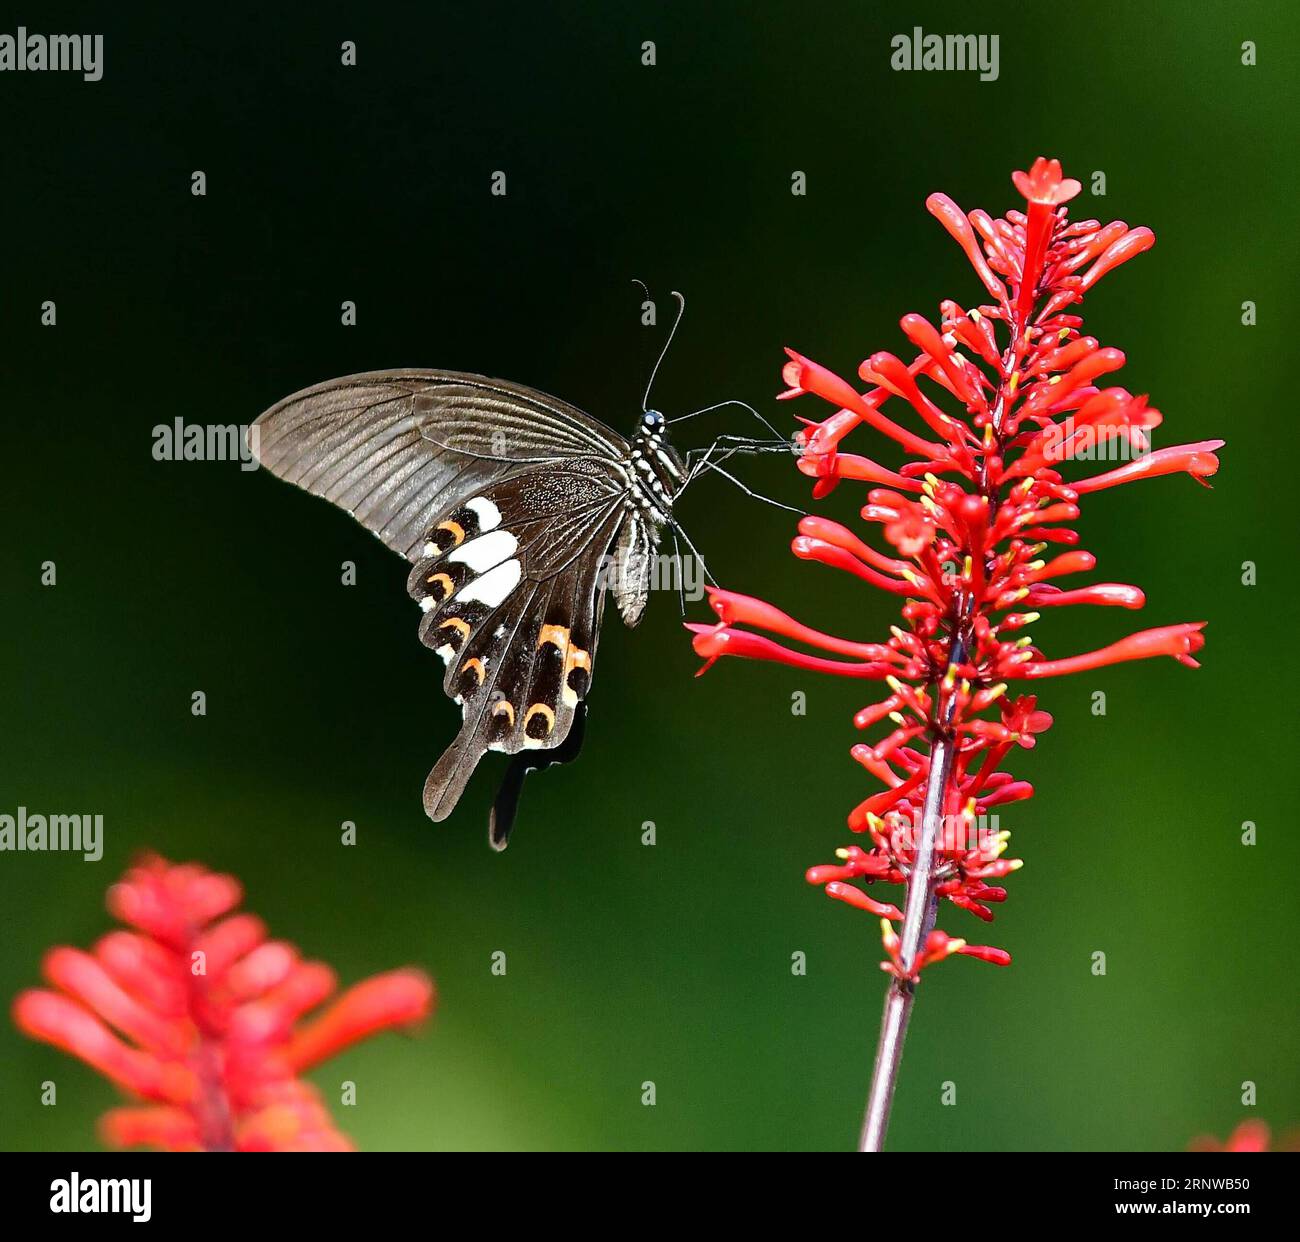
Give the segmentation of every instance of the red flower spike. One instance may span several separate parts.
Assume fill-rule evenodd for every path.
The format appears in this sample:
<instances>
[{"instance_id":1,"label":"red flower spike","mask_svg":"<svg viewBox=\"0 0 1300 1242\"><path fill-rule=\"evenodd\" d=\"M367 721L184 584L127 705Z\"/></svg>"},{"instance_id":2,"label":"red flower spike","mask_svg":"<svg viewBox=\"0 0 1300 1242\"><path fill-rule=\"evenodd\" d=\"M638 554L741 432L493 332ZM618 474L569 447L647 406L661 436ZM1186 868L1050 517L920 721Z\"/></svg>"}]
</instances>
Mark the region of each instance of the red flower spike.
<instances>
[{"instance_id":1,"label":"red flower spike","mask_svg":"<svg viewBox=\"0 0 1300 1242\"><path fill-rule=\"evenodd\" d=\"M42 973L57 990L33 989L18 995L12 1008L20 1030L82 1059L128 1093L150 1104L113 1109L100 1120L101 1135L110 1146L149 1146L166 1150L350 1150L350 1142L335 1129L314 1087L296 1076L354 1043L385 1029L410 1027L428 1018L434 1003L433 983L421 972L406 969L377 976L349 989L321 1015L299 1026L301 1018L326 1000L336 987L333 972L321 963L302 962L292 944L266 940L263 924L251 915L230 913L242 898L238 881L194 865L174 865L148 857L109 890L107 908L137 931L109 933L90 952L58 947L46 954Z\"/></svg>"},{"instance_id":2,"label":"red flower spike","mask_svg":"<svg viewBox=\"0 0 1300 1242\"><path fill-rule=\"evenodd\" d=\"M1154 245L1150 229L1069 219L1067 205L1082 188L1053 160L1041 158L1011 178L1026 206L996 221L982 211L964 212L945 194L931 194L925 206L960 245L991 302L968 310L944 300L937 323L915 313L901 318L902 333L919 353L910 365L886 350L869 353L858 371L867 392L791 349L783 372L789 396L812 395L832 405L827 418L802 430L799 469L816 480L815 496L847 478L870 486L862 518L881 527L883 552L827 518L804 517L791 547L796 556L830 565L908 600L887 645L834 639L751 597L716 591L711 599L725 626L693 626L696 650L711 662L723 653L778 661L806 670L885 679L892 694L856 713L857 728L887 731L879 740L854 746L851 755L886 787L862 801L849 817L850 828L870 835L870 848L840 850L841 863L811 867L805 877L836 899L884 920L885 970L907 987L925 965L956 954L1003 966L1011 959L1002 949L967 944L934 928L900 934L903 912L858 886L907 884L910 909L919 866L929 866L923 883L942 900L986 922L1006 892L987 883L1019 869L1019 860L1004 858L1008 833L988 830L988 810L1022 801L1034 791L998 767L1017 748L1030 748L1053 721L1032 696L1006 698L1007 684L1163 655L1195 668L1204 623L1167 626L1134 634L1089 653L1049 660L1026 632L1049 606L1143 607L1146 597L1137 586L1103 582L1062 590L1057 578L1092 572L1096 559L1078 545L1079 497L1129 482L1182 472L1203 483L1218 470L1219 439L1150 451L1148 435L1162 415L1125 388L1096 386L1126 364L1125 354L1085 335L1074 308L1111 271ZM841 448L864 425L902 446L914 458L894 472ZM945 782L932 848L921 855L932 761L943 747ZM1070 481L1076 463L1107 443L1125 446L1134 459L1101 474ZM831 660L790 650L744 627L752 627L859 661Z\"/></svg>"}]
</instances>

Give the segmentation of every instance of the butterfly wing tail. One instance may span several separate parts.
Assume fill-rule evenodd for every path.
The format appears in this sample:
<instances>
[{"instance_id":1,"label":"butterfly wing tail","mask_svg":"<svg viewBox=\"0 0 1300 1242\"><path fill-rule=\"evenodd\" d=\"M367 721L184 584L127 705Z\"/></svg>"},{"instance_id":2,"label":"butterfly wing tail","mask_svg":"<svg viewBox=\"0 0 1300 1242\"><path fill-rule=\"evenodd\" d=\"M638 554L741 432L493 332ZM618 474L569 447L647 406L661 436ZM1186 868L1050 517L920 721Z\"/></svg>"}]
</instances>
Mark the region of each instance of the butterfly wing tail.
<instances>
[{"instance_id":1,"label":"butterfly wing tail","mask_svg":"<svg viewBox=\"0 0 1300 1242\"><path fill-rule=\"evenodd\" d=\"M587 705L584 700L577 703L567 736L555 750L528 751L515 755L507 769L490 813L489 822L489 844L498 852L505 850L517 815L524 779L528 772L571 762L577 758L584 740Z\"/></svg>"},{"instance_id":2,"label":"butterfly wing tail","mask_svg":"<svg viewBox=\"0 0 1300 1242\"><path fill-rule=\"evenodd\" d=\"M505 850L516 818L524 778L528 769L517 755L508 768L490 812L488 837L490 846L498 852Z\"/></svg>"},{"instance_id":3,"label":"butterfly wing tail","mask_svg":"<svg viewBox=\"0 0 1300 1242\"><path fill-rule=\"evenodd\" d=\"M484 752L480 745L474 745L473 732L462 731L453 744L445 751L429 774L424 785L423 802L426 814L432 821L441 822L452 814L468 782Z\"/></svg>"}]
</instances>

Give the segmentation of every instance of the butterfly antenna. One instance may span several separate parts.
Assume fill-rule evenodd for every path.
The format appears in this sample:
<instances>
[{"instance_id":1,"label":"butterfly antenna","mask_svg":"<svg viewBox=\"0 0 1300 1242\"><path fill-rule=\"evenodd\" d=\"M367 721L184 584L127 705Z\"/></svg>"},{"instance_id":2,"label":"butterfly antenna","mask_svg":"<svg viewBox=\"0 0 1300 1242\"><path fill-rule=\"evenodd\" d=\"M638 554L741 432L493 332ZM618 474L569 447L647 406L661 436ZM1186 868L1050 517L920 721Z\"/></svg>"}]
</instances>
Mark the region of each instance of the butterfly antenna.
<instances>
[{"instance_id":1,"label":"butterfly antenna","mask_svg":"<svg viewBox=\"0 0 1300 1242\"><path fill-rule=\"evenodd\" d=\"M684 314L685 304L684 296L679 291L672 291L672 296L678 301L678 310L676 318L659 356L652 370L643 396L642 405L643 412L647 411L649 397L659 368L671 345L676 332ZM642 281L634 278L633 283L639 284L645 292L647 300L651 300L647 286Z\"/></svg>"}]
</instances>

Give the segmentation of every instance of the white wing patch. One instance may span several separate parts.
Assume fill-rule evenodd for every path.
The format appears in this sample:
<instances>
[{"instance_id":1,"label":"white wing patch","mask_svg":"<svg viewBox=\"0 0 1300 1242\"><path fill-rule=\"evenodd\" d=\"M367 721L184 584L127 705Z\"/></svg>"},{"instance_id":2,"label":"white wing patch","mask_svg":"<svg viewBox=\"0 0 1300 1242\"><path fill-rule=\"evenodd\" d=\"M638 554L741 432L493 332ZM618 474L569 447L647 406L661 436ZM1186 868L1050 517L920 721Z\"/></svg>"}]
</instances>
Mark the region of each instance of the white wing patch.
<instances>
[{"instance_id":1,"label":"white wing patch","mask_svg":"<svg viewBox=\"0 0 1300 1242\"><path fill-rule=\"evenodd\" d=\"M518 539L507 530L496 530L472 539L449 554L448 561L466 563L476 574L483 574L514 555L518 548Z\"/></svg>"},{"instance_id":2,"label":"white wing patch","mask_svg":"<svg viewBox=\"0 0 1300 1242\"><path fill-rule=\"evenodd\" d=\"M495 529L501 523L501 514L496 505L490 500L484 497L475 497L466 502L465 507L474 512L477 518L480 532L487 532Z\"/></svg>"},{"instance_id":3,"label":"white wing patch","mask_svg":"<svg viewBox=\"0 0 1300 1242\"><path fill-rule=\"evenodd\" d=\"M454 598L460 602L480 601L491 608L499 607L520 582L522 574L521 563L516 558L497 565L486 573L465 585Z\"/></svg>"}]
</instances>

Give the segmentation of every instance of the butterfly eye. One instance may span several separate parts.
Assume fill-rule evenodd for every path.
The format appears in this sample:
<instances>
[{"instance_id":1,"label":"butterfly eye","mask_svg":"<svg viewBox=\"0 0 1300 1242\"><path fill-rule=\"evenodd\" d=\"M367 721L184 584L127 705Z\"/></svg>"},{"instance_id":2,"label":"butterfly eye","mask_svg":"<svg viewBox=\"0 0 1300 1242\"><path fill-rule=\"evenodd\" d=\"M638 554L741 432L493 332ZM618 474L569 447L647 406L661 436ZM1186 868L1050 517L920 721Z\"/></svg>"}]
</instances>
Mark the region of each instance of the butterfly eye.
<instances>
[{"instance_id":1,"label":"butterfly eye","mask_svg":"<svg viewBox=\"0 0 1300 1242\"><path fill-rule=\"evenodd\" d=\"M662 414L655 410L649 410L644 413L643 418L643 427L648 430L654 431L662 428L665 420Z\"/></svg>"}]
</instances>

